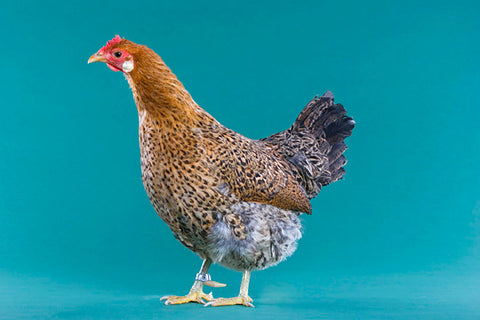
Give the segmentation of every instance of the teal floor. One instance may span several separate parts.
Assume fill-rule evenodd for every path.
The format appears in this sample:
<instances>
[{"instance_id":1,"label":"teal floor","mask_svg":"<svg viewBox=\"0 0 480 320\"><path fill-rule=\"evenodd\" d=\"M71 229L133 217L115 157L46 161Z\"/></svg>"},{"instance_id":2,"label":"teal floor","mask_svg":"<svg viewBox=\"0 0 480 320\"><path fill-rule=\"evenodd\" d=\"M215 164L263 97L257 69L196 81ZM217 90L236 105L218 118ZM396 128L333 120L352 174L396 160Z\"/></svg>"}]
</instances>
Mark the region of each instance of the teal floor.
<instances>
[{"instance_id":1,"label":"teal floor","mask_svg":"<svg viewBox=\"0 0 480 320\"><path fill-rule=\"evenodd\" d=\"M0 319L480 319L479 278L466 281L464 276L461 281L447 275L424 274L422 275L397 275L349 278L338 278L326 277L309 284L301 283L297 286L283 282L272 284L270 279L264 279L253 286L251 294L255 299L255 308L251 309L242 307L205 308L197 304L174 306L166 306L159 302L161 295L169 293L174 286L172 282L158 283L159 290L143 290L138 288L126 290L104 288L66 283L54 283L50 279L24 278L3 275L0 283L0 305L2 312Z\"/></svg>"}]
</instances>

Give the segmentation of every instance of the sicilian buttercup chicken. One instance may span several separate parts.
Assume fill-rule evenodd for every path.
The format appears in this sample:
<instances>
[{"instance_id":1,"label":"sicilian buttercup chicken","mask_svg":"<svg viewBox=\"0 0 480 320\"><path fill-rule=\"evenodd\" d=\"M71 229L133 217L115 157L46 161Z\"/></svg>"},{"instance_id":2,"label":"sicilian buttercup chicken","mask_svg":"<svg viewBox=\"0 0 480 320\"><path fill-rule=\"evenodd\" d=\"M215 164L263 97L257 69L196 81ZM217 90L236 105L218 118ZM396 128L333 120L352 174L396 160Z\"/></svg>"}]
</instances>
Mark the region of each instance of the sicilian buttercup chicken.
<instances>
[{"instance_id":1,"label":"sicilian buttercup chicken","mask_svg":"<svg viewBox=\"0 0 480 320\"><path fill-rule=\"evenodd\" d=\"M355 122L347 115L343 106L335 103L331 92L327 92L321 97L316 97L309 102L289 129L260 140L249 139L223 126L197 104L176 77L157 54L147 47L116 36L90 58L88 62L105 62L111 70L123 72L132 89L139 116L139 138L141 157L142 180L149 198L158 215L168 226L179 241L203 259L203 264L189 293L184 296L165 296L166 304L196 302L214 306L239 304L252 307L252 299L247 295L251 271L264 269L277 264L293 254L302 235L299 216L303 213L311 214L310 200L316 196L322 187L342 178L346 161L343 154L346 149L344 139L351 135ZM232 298L216 298L203 292L203 285L217 287L225 285L211 280L208 270L212 262L243 273L239 296Z\"/></svg>"}]
</instances>

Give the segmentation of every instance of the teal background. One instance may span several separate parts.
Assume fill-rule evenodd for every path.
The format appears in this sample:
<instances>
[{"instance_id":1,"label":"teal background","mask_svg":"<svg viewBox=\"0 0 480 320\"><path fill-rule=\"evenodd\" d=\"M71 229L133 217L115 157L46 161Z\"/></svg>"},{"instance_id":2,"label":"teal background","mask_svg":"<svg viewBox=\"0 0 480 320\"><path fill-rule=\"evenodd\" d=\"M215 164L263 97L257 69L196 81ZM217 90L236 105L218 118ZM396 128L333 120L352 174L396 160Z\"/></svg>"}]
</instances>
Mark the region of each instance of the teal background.
<instances>
[{"instance_id":1,"label":"teal background","mask_svg":"<svg viewBox=\"0 0 480 320\"><path fill-rule=\"evenodd\" d=\"M0 11L2 77L0 105L0 319L221 319L480 319L480 209L479 56L480 4L476 1L213 1L123 1L6 1ZM200 105L225 125L249 137L258 139L287 128L311 97L331 89L358 124L349 142L347 178L326 188L312 201L314 214L304 218L305 232L295 256L273 268L253 274L250 289L256 308L204 308L199 305L164 306L157 299L166 294L186 294L202 261L178 243L152 209L141 184L137 130L138 118L129 87L123 76L99 64L87 65L87 59L116 34L149 46L162 56ZM210 270L215 280L228 283L228 287L214 290L214 296L236 296L242 275L216 265Z\"/></svg>"}]
</instances>

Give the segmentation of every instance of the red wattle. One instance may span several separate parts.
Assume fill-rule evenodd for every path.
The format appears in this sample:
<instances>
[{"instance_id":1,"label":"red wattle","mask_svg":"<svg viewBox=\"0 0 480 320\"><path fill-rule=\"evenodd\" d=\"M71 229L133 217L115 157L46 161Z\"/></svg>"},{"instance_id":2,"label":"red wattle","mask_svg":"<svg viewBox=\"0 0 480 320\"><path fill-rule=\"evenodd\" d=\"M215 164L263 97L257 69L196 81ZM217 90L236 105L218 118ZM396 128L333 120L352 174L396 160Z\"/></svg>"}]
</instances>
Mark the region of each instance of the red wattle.
<instances>
[{"instance_id":1,"label":"red wattle","mask_svg":"<svg viewBox=\"0 0 480 320\"><path fill-rule=\"evenodd\" d=\"M112 70L116 72L119 71L120 71L122 70L108 63L106 63L108 67Z\"/></svg>"}]
</instances>

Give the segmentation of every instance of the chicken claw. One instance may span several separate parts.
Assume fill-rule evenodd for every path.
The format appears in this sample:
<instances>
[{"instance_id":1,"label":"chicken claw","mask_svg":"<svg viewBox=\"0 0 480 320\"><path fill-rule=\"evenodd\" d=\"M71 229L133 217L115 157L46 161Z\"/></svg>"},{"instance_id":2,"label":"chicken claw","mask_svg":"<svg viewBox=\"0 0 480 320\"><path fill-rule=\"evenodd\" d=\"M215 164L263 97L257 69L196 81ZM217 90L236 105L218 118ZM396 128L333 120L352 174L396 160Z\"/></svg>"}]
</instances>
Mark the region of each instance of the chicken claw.
<instances>
[{"instance_id":1,"label":"chicken claw","mask_svg":"<svg viewBox=\"0 0 480 320\"><path fill-rule=\"evenodd\" d=\"M238 297L228 298L219 298L215 299L203 305L206 307L209 306L224 306L237 305L241 305L249 307L254 307L254 305L250 302L254 302L253 301L249 296L236 296Z\"/></svg>"},{"instance_id":2,"label":"chicken claw","mask_svg":"<svg viewBox=\"0 0 480 320\"><path fill-rule=\"evenodd\" d=\"M175 296L173 295L169 296L165 296L160 299L160 301L165 300L165 305L171 305L188 303L193 302L203 304L205 304L205 300L210 301L214 300L212 293L206 294L200 291L200 292L195 291L183 296Z\"/></svg>"}]
</instances>

